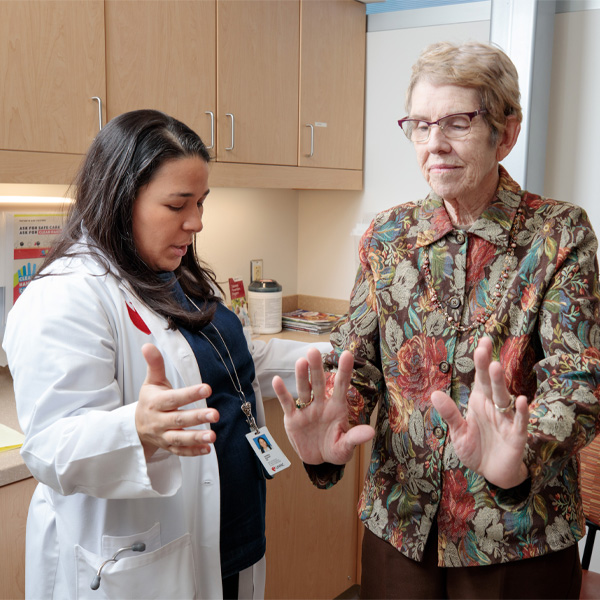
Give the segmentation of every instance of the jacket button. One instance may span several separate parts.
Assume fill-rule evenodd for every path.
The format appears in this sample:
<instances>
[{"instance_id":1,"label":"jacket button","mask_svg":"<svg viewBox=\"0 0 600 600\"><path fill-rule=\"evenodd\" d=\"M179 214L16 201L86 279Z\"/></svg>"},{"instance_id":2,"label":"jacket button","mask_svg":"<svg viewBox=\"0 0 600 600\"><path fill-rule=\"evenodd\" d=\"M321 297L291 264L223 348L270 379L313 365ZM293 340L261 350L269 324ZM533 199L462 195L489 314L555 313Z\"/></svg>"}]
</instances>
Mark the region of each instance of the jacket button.
<instances>
[{"instance_id":1,"label":"jacket button","mask_svg":"<svg viewBox=\"0 0 600 600\"><path fill-rule=\"evenodd\" d=\"M464 234L459 232L456 236L456 239L459 244L463 244L465 241L465 236Z\"/></svg>"},{"instance_id":2,"label":"jacket button","mask_svg":"<svg viewBox=\"0 0 600 600\"><path fill-rule=\"evenodd\" d=\"M431 498L432 502L437 503L438 501L439 496L437 492L435 491L434 490L431 494Z\"/></svg>"},{"instance_id":3,"label":"jacket button","mask_svg":"<svg viewBox=\"0 0 600 600\"><path fill-rule=\"evenodd\" d=\"M450 365L447 361L443 361L439 364L439 368L442 373L448 373L450 370Z\"/></svg>"},{"instance_id":4,"label":"jacket button","mask_svg":"<svg viewBox=\"0 0 600 600\"><path fill-rule=\"evenodd\" d=\"M451 298L450 299L448 303L449 305L452 309L456 309L459 308L461 304L461 299L455 296Z\"/></svg>"},{"instance_id":5,"label":"jacket button","mask_svg":"<svg viewBox=\"0 0 600 600\"><path fill-rule=\"evenodd\" d=\"M433 431L434 435L437 439L442 439L444 436L444 431L442 427L438 426L436 426Z\"/></svg>"}]
</instances>

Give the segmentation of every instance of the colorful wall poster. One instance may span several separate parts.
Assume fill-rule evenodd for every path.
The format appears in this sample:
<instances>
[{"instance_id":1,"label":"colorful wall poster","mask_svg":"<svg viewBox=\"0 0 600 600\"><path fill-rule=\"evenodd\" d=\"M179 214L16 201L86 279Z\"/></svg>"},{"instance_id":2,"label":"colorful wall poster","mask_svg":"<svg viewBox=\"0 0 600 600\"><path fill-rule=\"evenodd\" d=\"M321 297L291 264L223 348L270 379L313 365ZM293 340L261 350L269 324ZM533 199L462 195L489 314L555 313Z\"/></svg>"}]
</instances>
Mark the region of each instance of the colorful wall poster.
<instances>
[{"instance_id":1,"label":"colorful wall poster","mask_svg":"<svg viewBox=\"0 0 600 600\"><path fill-rule=\"evenodd\" d=\"M62 230L65 215L61 213L51 214L12 214L12 242L13 246L12 277L13 303L15 302L42 265L50 250L53 242Z\"/></svg>"}]
</instances>

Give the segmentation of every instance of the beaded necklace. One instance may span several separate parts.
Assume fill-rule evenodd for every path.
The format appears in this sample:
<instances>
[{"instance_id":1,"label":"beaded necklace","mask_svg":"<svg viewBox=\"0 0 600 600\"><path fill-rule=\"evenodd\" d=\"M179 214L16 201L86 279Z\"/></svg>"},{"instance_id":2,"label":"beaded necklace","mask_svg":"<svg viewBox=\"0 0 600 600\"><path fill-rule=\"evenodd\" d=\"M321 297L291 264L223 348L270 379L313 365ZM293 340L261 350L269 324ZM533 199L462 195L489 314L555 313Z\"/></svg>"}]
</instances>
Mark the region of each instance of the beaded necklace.
<instances>
[{"instance_id":1,"label":"beaded necklace","mask_svg":"<svg viewBox=\"0 0 600 600\"><path fill-rule=\"evenodd\" d=\"M426 250L424 253L423 270L429 295L435 309L442 314L449 326L459 333L465 333L482 326L486 324L494 313L505 290L512 260L516 246L516 237L520 229L522 222L523 209L520 206L517 210L510 235L508 247L504 260L504 267L499 277L499 281L495 285L495 291L491 293L491 298L486 305L486 310L475 321L469 325L465 326L458 324L455 320L448 312L444 304L439 298L434 286L431 271L431 267L429 257Z\"/></svg>"}]
</instances>

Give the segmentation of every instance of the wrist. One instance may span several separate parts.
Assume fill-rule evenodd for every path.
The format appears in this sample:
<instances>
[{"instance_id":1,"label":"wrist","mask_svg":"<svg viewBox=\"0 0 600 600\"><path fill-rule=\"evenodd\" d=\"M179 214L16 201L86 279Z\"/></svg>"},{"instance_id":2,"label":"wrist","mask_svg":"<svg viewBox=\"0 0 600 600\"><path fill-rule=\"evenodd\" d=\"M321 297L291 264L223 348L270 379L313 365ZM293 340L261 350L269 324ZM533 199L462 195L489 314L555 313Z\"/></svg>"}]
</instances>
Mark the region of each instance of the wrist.
<instances>
[{"instance_id":1,"label":"wrist","mask_svg":"<svg viewBox=\"0 0 600 600\"><path fill-rule=\"evenodd\" d=\"M495 488L506 490L510 490L514 488L517 488L522 485L529 479L530 475L527 467L524 462L521 462L518 469L509 473L504 474L503 476L498 477L488 478L484 473L483 475L488 483Z\"/></svg>"},{"instance_id":2,"label":"wrist","mask_svg":"<svg viewBox=\"0 0 600 600\"><path fill-rule=\"evenodd\" d=\"M521 462L520 466L519 479L518 485L519 485L529 478L529 471L525 463Z\"/></svg>"},{"instance_id":3,"label":"wrist","mask_svg":"<svg viewBox=\"0 0 600 600\"><path fill-rule=\"evenodd\" d=\"M149 461L150 459L158 449L158 446L148 442L141 441L141 443L145 458L146 461Z\"/></svg>"}]
</instances>

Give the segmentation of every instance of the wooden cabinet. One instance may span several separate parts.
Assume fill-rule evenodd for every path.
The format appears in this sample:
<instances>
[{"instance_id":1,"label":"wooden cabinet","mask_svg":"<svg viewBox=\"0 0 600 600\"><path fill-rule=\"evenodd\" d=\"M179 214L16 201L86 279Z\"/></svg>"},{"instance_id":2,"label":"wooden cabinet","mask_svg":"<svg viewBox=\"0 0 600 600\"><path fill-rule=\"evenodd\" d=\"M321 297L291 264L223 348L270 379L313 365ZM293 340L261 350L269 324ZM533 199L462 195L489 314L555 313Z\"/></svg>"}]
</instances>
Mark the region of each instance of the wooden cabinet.
<instances>
[{"instance_id":1,"label":"wooden cabinet","mask_svg":"<svg viewBox=\"0 0 600 600\"><path fill-rule=\"evenodd\" d=\"M218 161L362 170L363 148L366 25L364 5L353 0L253 0L217 0L217 11Z\"/></svg>"},{"instance_id":2,"label":"wooden cabinet","mask_svg":"<svg viewBox=\"0 0 600 600\"><path fill-rule=\"evenodd\" d=\"M0 149L6 152L18 152L23 165L22 171L39 168L44 172L45 164L38 153L55 154L51 167L61 164L73 165L70 155L84 153L99 129L98 105L92 97L105 98L104 0L90 0L75 2L67 0L34 0L16 2L2 0L0 4L0 80L2 84L2 101L0 105ZM13 156L0 156L0 182L20 181L20 175L7 176L6 172Z\"/></svg>"},{"instance_id":3,"label":"wooden cabinet","mask_svg":"<svg viewBox=\"0 0 600 600\"><path fill-rule=\"evenodd\" d=\"M179 118L198 132L219 162L297 166L298 63L299 43L299 0L254 0L198 0L172 1L140 0L129 2L106 0L107 96L108 118L136 108L155 108Z\"/></svg>"},{"instance_id":4,"label":"wooden cabinet","mask_svg":"<svg viewBox=\"0 0 600 600\"><path fill-rule=\"evenodd\" d=\"M32 495L37 483L32 477L0 487L0 513L2 517L0 521L0 538L2 542L0 546L0 599L13 600L25 598L25 535L27 514Z\"/></svg>"},{"instance_id":5,"label":"wooden cabinet","mask_svg":"<svg viewBox=\"0 0 600 600\"><path fill-rule=\"evenodd\" d=\"M107 115L109 120L127 111L144 108L158 109L184 122L198 133L209 147L214 136L211 114L216 114L216 75L215 42L216 0L181 0L175 1L137 0L133 2L118 0L105 0L107 66Z\"/></svg>"},{"instance_id":6,"label":"wooden cabinet","mask_svg":"<svg viewBox=\"0 0 600 600\"><path fill-rule=\"evenodd\" d=\"M217 76L218 98L217 106L218 128L217 161L277 165L297 165L298 71L299 41L299 0L253 0L218 0L217 5Z\"/></svg>"},{"instance_id":7,"label":"wooden cabinet","mask_svg":"<svg viewBox=\"0 0 600 600\"><path fill-rule=\"evenodd\" d=\"M0 148L10 150L65 153L84 153L99 128L98 108L92 97L104 98L105 88L103 1L91 0L83 2L32 0L25 2L0 2L0 80L4 82L2 86Z\"/></svg>"},{"instance_id":8,"label":"wooden cabinet","mask_svg":"<svg viewBox=\"0 0 600 600\"><path fill-rule=\"evenodd\" d=\"M302 166L322 167L361 170L363 163L363 137L366 35L364 6L353 0L328 0L316 2L308 0L301 3L301 40L299 146L298 164Z\"/></svg>"},{"instance_id":9,"label":"wooden cabinet","mask_svg":"<svg viewBox=\"0 0 600 600\"><path fill-rule=\"evenodd\" d=\"M289 444L283 425L283 413L278 401L274 399L265 401L265 412L268 429L293 465L267 482L266 534L267 538L267 572L265 598L270 599L309 599L334 598L357 582L357 573L359 524L357 506L361 482L359 472L360 459L357 452L354 458L346 467L344 476L340 482L328 490L319 490L312 485L301 462Z\"/></svg>"},{"instance_id":10,"label":"wooden cabinet","mask_svg":"<svg viewBox=\"0 0 600 600\"><path fill-rule=\"evenodd\" d=\"M191 125L211 148L216 161L211 172L212 187L273 187L307 189L362 189L362 143L364 100L365 6L353 0L158 0L29 0L25 2L0 1L0 79L9 82L0 113L0 182L68 183L99 127L98 106L91 97L102 98L108 120L128 110L147 108L160 109ZM314 128L314 153L309 158L310 135L307 123Z\"/></svg>"}]
</instances>

